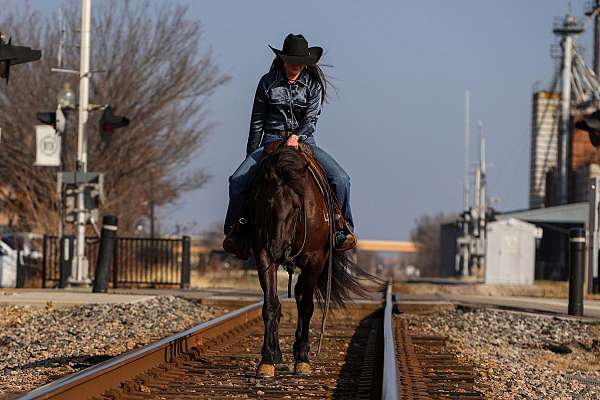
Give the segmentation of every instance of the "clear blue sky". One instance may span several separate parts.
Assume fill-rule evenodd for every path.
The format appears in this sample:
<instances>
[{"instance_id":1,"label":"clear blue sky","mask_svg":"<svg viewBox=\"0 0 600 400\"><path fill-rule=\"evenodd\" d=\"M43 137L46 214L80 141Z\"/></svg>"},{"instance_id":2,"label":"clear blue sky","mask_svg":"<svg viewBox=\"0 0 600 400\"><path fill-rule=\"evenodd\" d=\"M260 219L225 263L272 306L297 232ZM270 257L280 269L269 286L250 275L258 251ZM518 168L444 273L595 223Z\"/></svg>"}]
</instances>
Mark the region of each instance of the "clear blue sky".
<instances>
[{"instance_id":1,"label":"clear blue sky","mask_svg":"<svg viewBox=\"0 0 600 400\"><path fill-rule=\"evenodd\" d=\"M318 143L333 155L352 177L352 204L359 235L364 238L406 239L416 217L423 213L461 211L462 201L464 90L470 88L472 103L472 143L476 138L476 121L482 119L488 144L488 162L493 163L488 174L489 194L503 199L497 207L504 210L527 207L532 88L536 81L549 82L555 69L549 47L555 40L552 30L553 18L569 11L569 2L554 0L454 0L371 1L363 2L306 0L301 2L269 1L188 1L191 17L200 19L205 26L207 45L211 45L221 68L232 76L232 80L218 91L210 102L210 119L218 124L205 149L198 154L192 164L206 167L213 178L203 189L185 195L176 205L161 210L160 214L165 226L192 221L202 228L223 220L227 202L227 179L244 157L252 99L258 79L267 69L273 57L267 43L279 48L286 33L303 33L312 45L325 47L324 62L335 65L331 72L339 93L324 108L316 133ZM33 6L48 10L58 7L60 0L29 0ZM586 57L591 58L591 36L588 32L577 41L587 48ZM573 15L583 15L584 0L571 1Z\"/></svg>"}]
</instances>

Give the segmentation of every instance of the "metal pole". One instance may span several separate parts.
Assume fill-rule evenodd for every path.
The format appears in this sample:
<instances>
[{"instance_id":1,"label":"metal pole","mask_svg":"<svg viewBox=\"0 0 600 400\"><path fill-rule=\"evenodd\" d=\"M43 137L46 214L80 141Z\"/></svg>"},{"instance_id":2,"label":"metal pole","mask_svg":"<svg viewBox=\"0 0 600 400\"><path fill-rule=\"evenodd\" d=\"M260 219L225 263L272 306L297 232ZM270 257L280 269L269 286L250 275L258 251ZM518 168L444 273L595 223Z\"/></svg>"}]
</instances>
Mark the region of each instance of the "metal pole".
<instances>
[{"instance_id":1,"label":"metal pole","mask_svg":"<svg viewBox=\"0 0 600 400\"><path fill-rule=\"evenodd\" d=\"M42 288L46 288L46 275L48 260L48 251L49 239L47 234L43 234L43 246L42 253L43 251L42 260Z\"/></svg>"},{"instance_id":2,"label":"metal pole","mask_svg":"<svg viewBox=\"0 0 600 400\"><path fill-rule=\"evenodd\" d=\"M559 156L558 159L558 204L566 204L568 200L568 171L570 128L570 108L572 69L572 54L573 40L571 34L565 34L563 41L563 61L562 82L561 105L561 115L559 136L558 151Z\"/></svg>"},{"instance_id":3,"label":"metal pole","mask_svg":"<svg viewBox=\"0 0 600 400\"><path fill-rule=\"evenodd\" d=\"M90 40L91 0L82 0L81 40L80 55L80 90L79 111L78 135L77 168L78 172L87 172L87 139L85 130L88 117L89 95L89 74ZM77 210L77 239L76 266L70 283L77 285L88 285L90 282L88 275L88 262L85 256L85 245L86 213L84 209L84 190L82 185L78 185Z\"/></svg>"},{"instance_id":4,"label":"metal pole","mask_svg":"<svg viewBox=\"0 0 600 400\"><path fill-rule=\"evenodd\" d=\"M183 236L182 241L182 266L180 284L180 289L189 289L190 284L191 266L191 238L188 236Z\"/></svg>"},{"instance_id":5,"label":"metal pole","mask_svg":"<svg viewBox=\"0 0 600 400\"><path fill-rule=\"evenodd\" d=\"M595 5L594 3L595 8L594 13L595 11L594 22L594 41L593 46L594 50L593 57L593 67L596 77L600 76L600 17L598 14L600 6L600 0L595 0Z\"/></svg>"},{"instance_id":6,"label":"metal pole","mask_svg":"<svg viewBox=\"0 0 600 400\"><path fill-rule=\"evenodd\" d=\"M585 252L585 231L580 228L574 228L570 230L570 266L569 293L568 314L571 315L582 316L584 311L583 296Z\"/></svg>"},{"instance_id":7,"label":"metal pole","mask_svg":"<svg viewBox=\"0 0 600 400\"><path fill-rule=\"evenodd\" d=\"M479 183L479 190L477 195L479 199L478 206L478 228L479 232L478 241L478 266L480 270L485 267L486 253L486 184L486 180L485 139L483 133L483 124L480 120L478 123L480 144L480 159L478 171Z\"/></svg>"},{"instance_id":8,"label":"metal pole","mask_svg":"<svg viewBox=\"0 0 600 400\"><path fill-rule=\"evenodd\" d=\"M595 293L597 289L598 267L599 262L598 258L599 246L598 234L599 228L599 219L600 189L600 177L590 178L589 191L589 208L588 231L589 248L588 261L588 293Z\"/></svg>"},{"instance_id":9,"label":"metal pole","mask_svg":"<svg viewBox=\"0 0 600 400\"><path fill-rule=\"evenodd\" d=\"M466 89L465 95L464 150L465 152L464 157L464 209L463 214L464 218L463 223L463 229L462 242L459 247L461 256L462 275L467 277L469 273L471 237L470 233L471 217L469 207L469 199L470 195L469 182L469 142L470 98L470 91Z\"/></svg>"},{"instance_id":10,"label":"metal pole","mask_svg":"<svg viewBox=\"0 0 600 400\"><path fill-rule=\"evenodd\" d=\"M59 264L59 281L58 288L66 288L70 272L72 271L75 238L72 234L67 236L63 236L59 238L60 251L59 254L60 259Z\"/></svg>"},{"instance_id":11,"label":"metal pole","mask_svg":"<svg viewBox=\"0 0 600 400\"><path fill-rule=\"evenodd\" d=\"M481 203L480 205L481 197L481 159L480 163L477 167L475 173L474 203L474 213L473 230L476 241L480 236L480 221L481 217L479 213L481 208ZM481 133L482 125L481 121L478 121L478 127L479 135L481 138Z\"/></svg>"},{"instance_id":12,"label":"metal pole","mask_svg":"<svg viewBox=\"0 0 600 400\"><path fill-rule=\"evenodd\" d=\"M486 199L486 169L485 146L485 137L481 128L480 135L480 160L481 186L479 195L480 197L480 227L481 235L485 238L486 222L486 214L487 210Z\"/></svg>"},{"instance_id":13,"label":"metal pole","mask_svg":"<svg viewBox=\"0 0 600 400\"><path fill-rule=\"evenodd\" d=\"M115 249L117 241L118 218L112 215L105 215L103 218L103 225L101 235L100 244L98 252L98 261L96 266L95 277L93 288L93 292L107 292L109 284L110 268L112 264L114 269L114 263Z\"/></svg>"},{"instance_id":14,"label":"metal pole","mask_svg":"<svg viewBox=\"0 0 600 400\"><path fill-rule=\"evenodd\" d=\"M468 212L469 206L469 120L470 94L469 90L466 90L465 95L465 105L464 146L464 210Z\"/></svg>"},{"instance_id":15,"label":"metal pole","mask_svg":"<svg viewBox=\"0 0 600 400\"><path fill-rule=\"evenodd\" d=\"M63 9L61 5L58 12L59 30L59 44L57 54L57 64L58 68L62 68L62 64L64 48L65 26L63 14Z\"/></svg>"}]
</instances>

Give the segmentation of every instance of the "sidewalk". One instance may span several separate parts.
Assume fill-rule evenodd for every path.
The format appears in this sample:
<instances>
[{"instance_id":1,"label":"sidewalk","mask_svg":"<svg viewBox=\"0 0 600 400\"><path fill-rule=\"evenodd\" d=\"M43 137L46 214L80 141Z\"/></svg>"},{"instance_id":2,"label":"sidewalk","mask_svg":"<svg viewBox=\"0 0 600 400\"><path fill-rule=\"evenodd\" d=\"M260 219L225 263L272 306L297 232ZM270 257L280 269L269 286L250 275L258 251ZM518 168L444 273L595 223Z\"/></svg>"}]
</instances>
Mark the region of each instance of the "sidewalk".
<instances>
[{"instance_id":1,"label":"sidewalk","mask_svg":"<svg viewBox=\"0 0 600 400\"><path fill-rule=\"evenodd\" d=\"M33 289L10 290L0 289L0 306L5 305L27 305L35 307L45 307L50 301L54 307L66 307L87 304L104 304L127 303L135 303L149 299L154 296L144 295L116 294L104 293L91 293L91 288L87 291L77 290Z\"/></svg>"},{"instance_id":2,"label":"sidewalk","mask_svg":"<svg viewBox=\"0 0 600 400\"><path fill-rule=\"evenodd\" d=\"M488 296L446 294L442 294L438 297L455 303L469 305L490 305L518 309L524 311L544 312L562 314L567 314L568 310L568 299L529 297ZM594 300L584 300L584 316L592 318L600 319L600 301Z\"/></svg>"},{"instance_id":3,"label":"sidewalk","mask_svg":"<svg viewBox=\"0 0 600 400\"><path fill-rule=\"evenodd\" d=\"M0 289L0 305L27 305L35 307L45 307L48 302L52 302L54 307L66 307L87 304L106 304L133 303L147 300L155 296L174 296L197 301L202 304L211 305L228 305L233 308L261 300L262 293L250 290L228 289L191 289L187 290L176 288L155 289L151 288L119 289L109 289L108 293L92 293L92 288L47 289L36 288L14 289ZM287 297L287 293L280 292L280 298Z\"/></svg>"}]
</instances>

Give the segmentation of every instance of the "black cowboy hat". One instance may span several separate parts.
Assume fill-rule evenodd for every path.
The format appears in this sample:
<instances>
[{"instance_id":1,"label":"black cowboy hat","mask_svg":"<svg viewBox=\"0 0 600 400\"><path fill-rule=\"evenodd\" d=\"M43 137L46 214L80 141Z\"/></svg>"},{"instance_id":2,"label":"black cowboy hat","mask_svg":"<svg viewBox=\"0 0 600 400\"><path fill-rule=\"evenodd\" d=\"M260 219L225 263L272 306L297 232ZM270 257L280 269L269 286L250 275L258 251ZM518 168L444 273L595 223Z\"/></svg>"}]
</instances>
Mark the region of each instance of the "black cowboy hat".
<instances>
[{"instance_id":1,"label":"black cowboy hat","mask_svg":"<svg viewBox=\"0 0 600 400\"><path fill-rule=\"evenodd\" d=\"M304 36L300 34L296 35L290 33L285 39L283 45L283 49L279 50L269 46L276 55L286 63L291 64L299 64L312 65L317 63L322 55L323 49L317 46L313 47L308 47L308 43Z\"/></svg>"}]
</instances>

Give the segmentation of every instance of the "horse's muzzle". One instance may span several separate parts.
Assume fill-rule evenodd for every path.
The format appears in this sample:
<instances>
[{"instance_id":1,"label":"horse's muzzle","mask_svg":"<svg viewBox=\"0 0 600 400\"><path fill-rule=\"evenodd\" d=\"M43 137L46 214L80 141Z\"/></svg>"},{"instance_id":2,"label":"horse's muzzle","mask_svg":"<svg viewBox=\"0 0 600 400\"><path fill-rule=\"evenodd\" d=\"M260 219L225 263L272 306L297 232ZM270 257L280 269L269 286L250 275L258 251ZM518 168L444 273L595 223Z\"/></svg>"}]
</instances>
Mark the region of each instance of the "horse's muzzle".
<instances>
[{"instance_id":1,"label":"horse's muzzle","mask_svg":"<svg viewBox=\"0 0 600 400\"><path fill-rule=\"evenodd\" d=\"M287 242L283 242L279 243L273 243L269 246L272 260L276 263L281 264L285 263L288 260L292 253L292 248L291 243Z\"/></svg>"}]
</instances>

